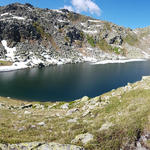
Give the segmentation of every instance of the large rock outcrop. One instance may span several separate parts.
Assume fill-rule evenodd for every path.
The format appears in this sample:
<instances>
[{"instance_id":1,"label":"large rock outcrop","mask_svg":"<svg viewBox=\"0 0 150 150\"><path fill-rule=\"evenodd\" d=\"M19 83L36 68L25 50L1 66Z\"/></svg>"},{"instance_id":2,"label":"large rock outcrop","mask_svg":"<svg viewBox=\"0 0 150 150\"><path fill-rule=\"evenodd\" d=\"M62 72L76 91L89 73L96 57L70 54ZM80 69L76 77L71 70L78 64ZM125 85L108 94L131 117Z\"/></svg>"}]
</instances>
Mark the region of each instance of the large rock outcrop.
<instances>
[{"instance_id":1,"label":"large rock outcrop","mask_svg":"<svg viewBox=\"0 0 150 150\"><path fill-rule=\"evenodd\" d=\"M33 7L31 4L25 4L16 3L0 7L0 41L5 41L5 44L7 41L7 47L1 42L0 47L0 59L3 59L11 61L16 65L20 62L24 64L29 67L35 66L41 64L46 65L57 64L72 63L88 61L99 61L103 60L137 58L148 58L150 53L149 50L149 44L147 41L149 34L149 28L132 30L127 28L121 27L109 22L98 20L69 11L64 9L58 10L42 9ZM15 46L16 51L10 52Z\"/></svg>"},{"instance_id":2,"label":"large rock outcrop","mask_svg":"<svg viewBox=\"0 0 150 150\"><path fill-rule=\"evenodd\" d=\"M78 146L66 144L51 143L37 142L30 142L32 143L28 143L14 144L0 144L0 149L3 150L13 150L11 149L16 150L83 150L85 149Z\"/></svg>"}]
</instances>

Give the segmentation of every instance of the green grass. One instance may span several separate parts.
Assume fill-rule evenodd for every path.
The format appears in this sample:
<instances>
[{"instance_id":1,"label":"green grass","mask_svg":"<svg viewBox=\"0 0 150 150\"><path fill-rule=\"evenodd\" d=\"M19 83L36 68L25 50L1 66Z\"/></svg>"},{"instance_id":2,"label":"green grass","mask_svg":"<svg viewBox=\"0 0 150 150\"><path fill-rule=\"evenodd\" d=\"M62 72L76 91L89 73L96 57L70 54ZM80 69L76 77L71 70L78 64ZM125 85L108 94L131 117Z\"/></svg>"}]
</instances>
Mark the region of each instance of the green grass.
<instances>
[{"instance_id":1,"label":"green grass","mask_svg":"<svg viewBox=\"0 0 150 150\"><path fill-rule=\"evenodd\" d=\"M106 29L110 31L112 30L111 27L110 23L108 22L104 22Z\"/></svg>"},{"instance_id":2,"label":"green grass","mask_svg":"<svg viewBox=\"0 0 150 150\"><path fill-rule=\"evenodd\" d=\"M67 42L69 42L69 40L70 42L69 37L65 36L64 40Z\"/></svg>"},{"instance_id":3,"label":"green grass","mask_svg":"<svg viewBox=\"0 0 150 150\"><path fill-rule=\"evenodd\" d=\"M12 62L8 61L1 61L0 59L0 66L11 66L12 64Z\"/></svg>"},{"instance_id":4,"label":"green grass","mask_svg":"<svg viewBox=\"0 0 150 150\"><path fill-rule=\"evenodd\" d=\"M98 43L97 41L97 46L102 50L111 52L115 53L119 55L120 54L125 55L125 50L121 48L117 47L113 47L106 42L106 40L102 39L100 39Z\"/></svg>"},{"instance_id":5,"label":"green grass","mask_svg":"<svg viewBox=\"0 0 150 150\"><path fill-rule=\"evenodd\" d=\"M128 34L124 40L126 42L130 45L133 46L137 44L138 42L138 37L137 39L136 35L134 35Z\"/></svg>"},{"instance_id":6,"label":"green grass","mask_svg":"<svg viewBox=\"0 0 150 150\"><path fill-rule=\"evenodd\" d=\"M113 48L113 50L116 54L120 54L120 49L118 47L114 47L116 48Z\"/></svg>"},{"instance_id":7,"label":"green grass","mask_svg":"<svg viewBox=\"0 0 150 150\"><path fill-rule=\"evenodd\" d=\"M97 46L95 45L96 43L92 36L88 35L86 37L89 44L93 47Z\"/></svg>"},{"instance_id":8,"label":"green grass","mask_svg":"<svg viewBox=\"0 0 150 150\"><path fill-rule=\"evenodd\" d=\"M65 144L71 144L71 142L75 137L76 135L89 132L94 135L94 140L86 145L84 145L79 141L76 145L82 146L89 150L117 150L123 147L125 143L134 143L145 130L150 132L150 122L148 118L150 118L150 89L143 89L150 86L150 81L146 81L139 82L131 85L132 88L133 89L125 92L123 88L119 88L116 90L111 91L105 94L101 95L101 101L96 101L96 103L103 103L107 101L103 99L106 96L110 96L108 102L101 106L97 106L91 110L90 109L91 113L84 117L82 115L86 109L82 110L83 106L87 106L91 102L95 100L91 98L85 102L79 100L77 101L69 102L69 109L76 108L80 110L74 113L69 116L66 115L67 111L60 108L65 102L57 102L55 106L48 110L48 106L51 106L55 103L50 103L48 102L44 103L34 102L31 104L39 104L43 105L45 109L38 109L34 107L26 110L32 113L28 115L23 114L25 110L19 109L0 109L0 143L16 143L23 142L40 141L55 142ZM21 106L23 102L24 104L28 104L30 102L26 102L14 100L0 97L0 102L6 105ZM104 130L100 130L103 124L106 124L111 122L112 126ZM69 123L66 121L73 118L78 118L77 123ZM45 122L45 126L37 126L38 122ZM22 127L26 128L20 132L17 131ZM31 125L36 125L37 128L31 128ZM111 96L112 92L116 94L116 96ZM59 113L60 117L55 115ZM117 96L118 92L120 96ZM150 145L148 142L147 145Z\"/></svg>"},{"instance_id":9,"label":"green grass","mask_svg":"<svg viewBox=\"0 0 150 150\"><path fill-rule=\"evenodd\" d=\"M50 33L46 33L44 30L44 29L38 22L34 22L33 25L37 31L41 36L44 41L45 39L51 42L52 46L57 50L59 50L59 48L56 43L51 34Z\"/></svg>"},{"instance_id":10,"label":"green grass","mask_svg":"<svg viewBox=\"0 0 150 150\"><path fill-rule=\"evenodd\" d=\"M99 132L95 132L96 139L93 143L93 146L92 144L88 145L87 149L96 149L96 150L100 149L109 150L113 149L117 150L121 148L123 145L125 141L130 143L134 142L143 131L146 124L148 124L148 116L150 116L150 109L149 111L150 104L149 100L150 91L140 90L136 90L128 93L125 93L121 99L122 101L121 103L118 98L114 97L110 99L111 103L101 110L95 110L95 112L93 113L99 114L100 118L97 118L96 123L97 121L97 124L106 120L113 123L115 125L106 130ZM118 112L122 113L121 117L120 115L119 117ZM143 100L143 102L138 100L141 99ZM134 109L136 105L137 109ZM133 108L132 111L129 109Z\"/></svg>"},{"instance_id":11,"label":"green grass","mask_svg":"<svg viewBox=\"0 0 150 150\"><path fill-rule=\"evenodd\" d=\"M37 22L34 22L33 25L36 29L39 34L43 37L45 36L44 28Z\"/></svg>"},{"instance_id":12,"label":"green grass","mask_svg":"<svg viewBox=\"0 0 150 150\"><path fill-rule=\"evenodd\" d=\"M69 20L71 20L73 23L84 22L86 21L91 18L89 17L75 13L73 13L69 12L68 16Z\"/></svg>"},{"instance_id":13,"label":"green grass","mask_svg":"<svg viewBox=\"0 0 150 150\"><path fill-rule=\"evenodd\" d=\"M101 49L105 51L113 51L112 45L111 47L109 44L105 41L107 40L102 39L101 38L97 44L99 47Z\"/></svg>"}]
</instances>

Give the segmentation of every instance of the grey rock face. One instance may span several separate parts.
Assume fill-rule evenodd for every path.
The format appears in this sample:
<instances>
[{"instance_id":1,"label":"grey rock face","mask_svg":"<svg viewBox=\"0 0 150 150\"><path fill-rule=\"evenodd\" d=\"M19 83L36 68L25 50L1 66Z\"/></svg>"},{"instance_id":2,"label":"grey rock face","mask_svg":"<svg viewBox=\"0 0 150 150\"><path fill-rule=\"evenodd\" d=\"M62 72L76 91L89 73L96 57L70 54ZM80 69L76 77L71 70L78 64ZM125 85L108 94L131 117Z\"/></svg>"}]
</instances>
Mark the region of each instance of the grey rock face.
<instances>
[{"instance_id":1,"label":"grey rock face","mask_svg":"<svg viewBox=\"0 0 150 150\"><path fill-rule=\"evenodd\" d=\"M3 150L13 150L11 149L16 150L32 150L30 149L35 150L57 150L55 149L60 150L84 150L84 148L78 146L66 144L51 143L37 142L30 142L32 143L28 143L14 144L0 144L0 149Z\"/></svg>"},{"instance_id":2,"label":"grey rock face","mask_svg":"<svg viewBox=\"0 0 150 150\"><path fill-rule=\"evenodd\" d=\"M27 67L38 66L45 66L57 64L74 63L82 62L87 61L99 61L109 59L122 59L121 56L135 58L144 57L149 52L147 51L143 54L141 47L137 47L137 45L134 45L138 38L138 34L148 31L133 31L130 29L124 28L108 22L93 19L76 13L70 12L64 9L60 10L55 10L35 8L30 4L23 4L15 3L6 6L0 7L0 41L5 40L7 43L7 49L4 45L0 44L0 59L4 59L17 63L23 62ZM13 57L8 56L8 48L16 48L16 52L13 52Z\"/></svg>"}]
</instances>

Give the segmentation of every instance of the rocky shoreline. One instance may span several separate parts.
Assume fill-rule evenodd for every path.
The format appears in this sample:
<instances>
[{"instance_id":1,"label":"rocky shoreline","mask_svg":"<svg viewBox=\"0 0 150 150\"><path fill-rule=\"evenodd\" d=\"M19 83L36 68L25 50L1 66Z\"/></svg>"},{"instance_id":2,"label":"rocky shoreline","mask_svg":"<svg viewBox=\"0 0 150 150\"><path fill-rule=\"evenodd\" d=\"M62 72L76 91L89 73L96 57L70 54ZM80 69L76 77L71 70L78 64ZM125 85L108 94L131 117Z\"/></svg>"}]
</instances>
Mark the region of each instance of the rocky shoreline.
<instances>
[{"instance_id":1,"label":"rocky shoreline","mask_svg":"<svg viewBox=\"0 0 150 150\"><path fill-rule=\"evenodd\" d=\"M40 68L46 67L47 65L45 65L42 63L37 64L32 66L27 66L26 63L21 62L19 63L14 63L13 65L9 66L0 66L0 72L6 72L18 70L24 69L37 67ZM88 61L84 60L80 62L75 62L78 63L83 63L87 62L91 65L104 64L119 63L123 63L134 62L138 61L136 62L142 61L146 61L150 59L121 59L119 60L109 60L97 61L99 60L95 61L97 60L91 61L90 60ZM70 64L74 64L71 62L61 62L63 63L49 64L48 66L55 65L59 65Z\"/></svg>"}]
</instances>

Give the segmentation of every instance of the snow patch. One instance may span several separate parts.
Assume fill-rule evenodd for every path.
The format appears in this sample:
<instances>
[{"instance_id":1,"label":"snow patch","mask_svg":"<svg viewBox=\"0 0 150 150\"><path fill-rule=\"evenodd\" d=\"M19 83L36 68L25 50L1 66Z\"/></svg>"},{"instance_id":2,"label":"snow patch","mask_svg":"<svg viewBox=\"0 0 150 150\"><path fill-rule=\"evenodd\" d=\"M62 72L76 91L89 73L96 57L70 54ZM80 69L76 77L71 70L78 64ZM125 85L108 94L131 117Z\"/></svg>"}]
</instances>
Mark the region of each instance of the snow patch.
<instances>
[{"instance_id":1,"label":"snow patch","mask_svg":"<svg viewBox=\"0 0 150 150\"><path fill-rule=\"evenodd\" d=\"M25 18L23 17L15 16L11 17L14 19L21 20L25 20Z\"/></svg>"},{"instance_id":2,"label":"snow patch","mask_svg":"<svg viewBox=\"0 0 150 150\"><path fill-rule=\"evenodd\" d=\"M31 58L31 63L35 65L37 65L41 63L44 63L42 60L34 56Z\"/></svg>"},{"instance_id":3,"label":"snow patch","mask_svg":"<svg viewBox=\"0 0 150 150\"><path fill-rule=\"evenodd\" d=\"M80 53L80 56L82 56L84 61L89 62L96 63L97 61L97 59L93 57L85 56L84 55Z\"/></svg>"},{"instance_id":4,"label":"snow patch","mask_svg":"<svg viewBox=\"0 0 150 150\"><path fill-rule=\"evenodd\" d=\"M83 59L88 62L94 62L92 63L97 62L97 59L96 59L92 57L88 57L84 56Z\"/></svg>"},{"instance_id":5,"label":"snow patch","mask_svg":"<svg viewBox=\"0 0 150 150\"><path fill-rule=\"evenodd\" d=\"M28 68L26 64L23 62L17 62L19 63L15 63L11 66L1 66L0 68L0 72L6 72L10 71L23 69Z\"/></svg>"},{"instance_id":6,"label":"snow patch","mask_svg":"<svg viewBox=\"0 0 150 150\"><path fill-rule=\"evenodd\" d=\"M16 50L16 48L15 47L11 48L10 49L7 45L7 41L6 40L2 40L1 42L7 52L6 56L12 59L13 61L14 59L14 53Z\"/></svg>"},{"instance_id":7,"label":"snow patch","mask_svg":"<svg viewBox=\"0 0 150 150\"><path fill-rule=\"evenodd\" d=\"M146 61L146 59L129 59L125 60L107 60L101 61L94 63L92 63L92 65L103 64L117 63L124 63L138 61Z\"/></svg>"},{"instance_id":8,"label":"snow patch","mask_svg":"<svg viewBox=\"0 0 150 150\"><path fill-rule=\"evenodd\" d=\"M93 25L96 27L102 27L102 25Z\"/></svg>"},{"instance_id":9,"label":"snow patch","mask_svg":"<svg viewBox=\"0 0 150 150\"><path fill-rule=\"evenodd\" d=\"M58 21L63 23L67 23L69 21L57 19Z\"/></svg>"},{"instance_id":10,"label":"snow patch","mask_svg":"<svg viewBox=\"0 0 150 150\"><path fill-rule=\"evenodd\" d=\"M4 13L0 15L1 17L5 16L10 15L10 17L8 17L5 19L1 19L1 21L8 19L14 19L21 20L25 20L26 18L18 16L16 16L10 13Z\"/></svg>"},{"instance_id":11,"label":"snow patch","mask_svg":"<svg viewBox=\"0 0 150 150\"><path fill-rule=\"evenodd\" d=\"M97 20L88 20L89 22L93 22L97 23L98 21L98 23L103 21Z\"/></svg>"},{"instance_id":12,"label":"snow patch","mask_svg":"<svg viewBox=\"0 0 150 150\"><path fill-rule=\"evenodd\" d=\"M65 13L61 11L62 10L52 9L52 11L63 14Z\"/></svg>"},{"instance_id":13,"label":"snow patch","mask_svg":"<svg viewBox=\"0 0 150 150\"><path fill-rule=\"evenodd\" d=\"M93 34L95 34L99 32L96 30L83 30L84 33Z\"/></svg>"},{"instance_id":14,"label":"snow patch","mask_svg":"<svg viewBox=\"0 0 150 150\"><path fill-rule=\"evenodd\" d=\"M11 15L11 13L3 13L2 15L1 13L1 18L2 16Z\"/></svg>"},{"instance_id":15,"label":"snow patch","mask_svg":"<svg viewBox=\"0 0 150 150\"><path fill-rule=\"evenodd\" d=\"M87 47L88 50L93 51L93 48Z\"/></svg>"},{"instance_id":16,"label":"snow patch","mask_svg":"<svg viewBox=\"0 0 150 150\"><path fill-rule=\"evenodd\" d=\"M149 54L144 51L141 52L145 55L145 58L149 58L150 56L150 54Z\"/></svg>"},{"instance_id":17,"label":"snow patch","mask_svg":"<svg viewBox=\"0 0 150 150\"><path fill-rule=\"evenodd\" d=\"M86 27L86 23L79 23L83 26Z\"/></svg>"}]
</instances>

